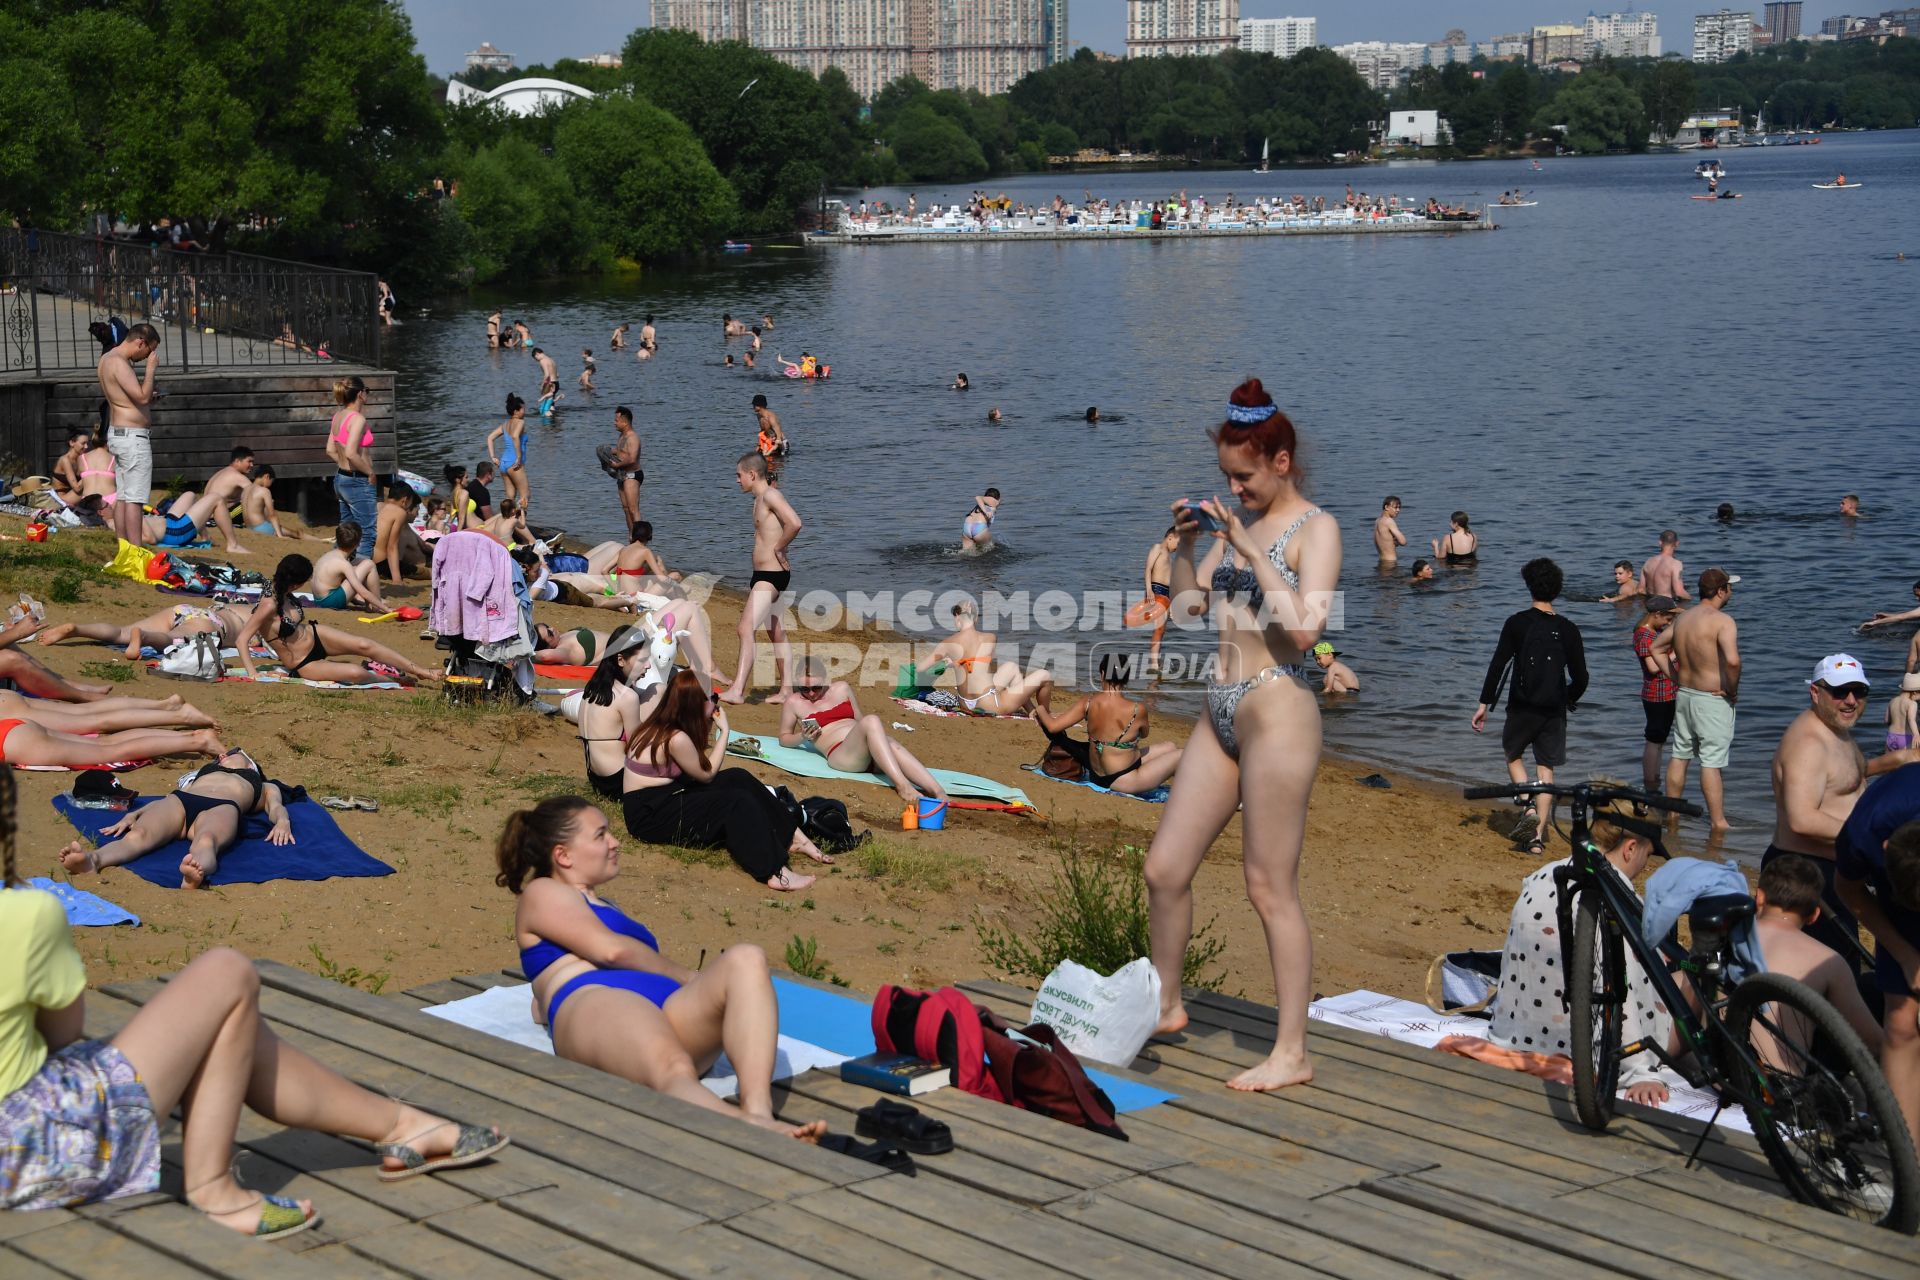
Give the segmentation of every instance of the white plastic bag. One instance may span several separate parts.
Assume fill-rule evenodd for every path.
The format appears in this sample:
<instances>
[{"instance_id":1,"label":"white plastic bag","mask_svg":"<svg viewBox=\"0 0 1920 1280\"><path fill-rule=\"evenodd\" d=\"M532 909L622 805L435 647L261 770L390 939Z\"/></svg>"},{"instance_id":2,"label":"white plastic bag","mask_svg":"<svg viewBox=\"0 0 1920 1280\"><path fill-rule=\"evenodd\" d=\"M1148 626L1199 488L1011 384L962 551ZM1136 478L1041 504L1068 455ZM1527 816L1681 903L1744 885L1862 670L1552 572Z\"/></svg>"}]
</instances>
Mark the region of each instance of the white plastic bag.
<instances>
[{"instance_id":1,"label":"white plastic bag","mask_svg":"<svg viewBox=\"0 0 1920 1280\"><path fill-rule=\"evenodd\" d=\"M226 673L217 640L210 633L196 633L174 642L163 652L159 660L159 670L166 675L212 681L217 681Z\"/></svg>"},{"instance_id":2,"label":"white plastic bag","mask_svg":"<svg viewBox=\"0 0 1920 1280\"><path fill-rule=\"evenodd\" d=\"M1130 962L1108 977L1071 960L1062 961L1042 984L1030 1012L1030 1021L1048 1023L1077 1056L1114 1066L1128 1066L1147 1041L1158 1022L1161 983L1148 958L1141 957Z\"/></svg>"}]
</instances>

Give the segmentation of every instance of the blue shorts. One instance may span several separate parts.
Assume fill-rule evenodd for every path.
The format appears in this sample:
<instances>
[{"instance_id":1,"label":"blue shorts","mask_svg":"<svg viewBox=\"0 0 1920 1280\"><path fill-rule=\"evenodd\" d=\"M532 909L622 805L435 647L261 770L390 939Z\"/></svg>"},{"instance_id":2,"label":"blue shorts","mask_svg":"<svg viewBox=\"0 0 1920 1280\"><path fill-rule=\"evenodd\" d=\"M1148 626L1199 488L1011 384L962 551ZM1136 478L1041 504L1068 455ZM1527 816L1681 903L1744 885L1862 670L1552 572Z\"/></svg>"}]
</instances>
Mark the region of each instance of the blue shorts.
<instances>
[{"instance_id":1,"label":"blue shorts","mask_svg":"<svg viewBox=\"0 0 1920 1280\"><path fill-rule=\"evenodd\" d=\"M156 545L163 547L186 547L196 540L198 529L196 522L189 516L167 515L166 520L166 530Z\"/></svg>"},{"instance_id":2,"label":"blue shorts","mask_svg":"<svg viewBox=\"0 0 1920 1280\"><path fill-rule=\"evenodd\" d=\"M326 593L315 598L314 607L329 609L342 610L349 608L348 598L343 587L337 586Z\"/></svg>"}]
</instances>

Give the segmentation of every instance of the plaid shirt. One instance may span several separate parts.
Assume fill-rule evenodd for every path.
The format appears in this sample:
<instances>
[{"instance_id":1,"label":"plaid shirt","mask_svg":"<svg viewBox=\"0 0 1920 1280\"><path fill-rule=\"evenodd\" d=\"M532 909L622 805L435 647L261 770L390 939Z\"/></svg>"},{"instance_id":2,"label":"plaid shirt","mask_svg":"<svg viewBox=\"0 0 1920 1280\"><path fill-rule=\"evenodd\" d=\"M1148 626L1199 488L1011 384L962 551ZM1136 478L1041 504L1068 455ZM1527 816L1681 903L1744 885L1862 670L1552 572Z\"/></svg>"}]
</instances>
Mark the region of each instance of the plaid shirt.
<instances>
[{"instance_id":1,"label":"plaid shirt","mask_svg":"<svg viewBox=\"0 0 1920 1280\"><path fill-rule=\"evenodd\" d=\"M1657 633L1651 626L1643 625L1637 627L1633 635L1633 648L1642 664L1643 679L1641 696L1644 701L1655 702L1672 702L1676 696L1676 686L1673 679L1664 675L1646 675L1646 669Z\"/></svg>"}]
</instances>

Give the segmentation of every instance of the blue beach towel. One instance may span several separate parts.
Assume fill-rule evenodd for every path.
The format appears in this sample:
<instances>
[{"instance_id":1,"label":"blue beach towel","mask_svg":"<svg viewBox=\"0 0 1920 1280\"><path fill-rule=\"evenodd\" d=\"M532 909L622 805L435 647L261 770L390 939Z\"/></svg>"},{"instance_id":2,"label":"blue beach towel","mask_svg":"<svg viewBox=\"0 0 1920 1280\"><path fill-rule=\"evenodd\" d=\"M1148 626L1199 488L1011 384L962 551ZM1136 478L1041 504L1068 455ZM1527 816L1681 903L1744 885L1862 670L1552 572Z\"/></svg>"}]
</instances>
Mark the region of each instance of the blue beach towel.
<instances>
[{"instance_id":1,"label":"blue beach towel","mask_svg":"<svg viewBox=\"0 0 1920 1280\"><path fill-rule=\"evenodd\" d=\"M49 893L59 899L65 911L69 925L75 927L116 925L128 922L137 927L142 922L131 913L99 896L44 877L34 877L29 882L31 886Z\"/></svg>"},{"instance_id":2,"label":"blue beach towel","mask_svg":"<svg viewBox=\"0 0 1920 1280\"><path fill-rule=\"evenodd\" d=\"M774 734L745 734L735 731L730 736L727 752L741 758L761 761L793 774L824 780L858 780L891 787L891 783L882 775L875 773L857 774L837 770L815 751L782 746ZM980 776L942 769L929 769L951 797L982 799L1032 808L1032 803L1022 790ZM740 750L741 741L749 737L759 744L756 751Z\"/></svg>"},{"instance_id":3,"label":"blue beach towel","mask_svg":"<svg viewBox=\"0 0 1920 1280\"><path fill-rule=\"evenodd\" d=\"M776 976L773 980L779 1011L779 1023L782 1033L848 1056L858 1056L875 1052L871 1006L861 1000L807 986ZM1106 1092L1118 1113L1134 1112L1179 1096L1087 1067L1088 1076Z\"/></svg>"},{"instance_id":4,"label":"blue beach towel","mask_svg":"<svg viewBox=\"0 0 1920 1280\"><path fill-rule=\"evenodd\" d=\"M1169 786L1163 784L1147 792L1138 794L1123 792L1100 786L1090 781L1056 778L1033 765L1022 765L1022 769L1036 774L1048 780L1086 788L1101 793L1157 804L1165 803L1170 793Z\"/></svg>"},{"instance_id":5,"label":"blue beach towel","mask_svg":"<svg viewBox=\"0 0 1920 1280\"><path fill-rule=\"evenodd\" d=\"M271 826L264 814L249 815L238 842L223 854L209 885L259 883L279 879L318 881L338 877L373 877L393 874L394 869L358 848L339 828L329 813L315 802L303 800L287 805L296 842L280 847L266 840ZM162 888L180 888L179 865L190 847L186 839L178 839L125 865L125 869ZM66 794L54 797L53 805L72 825L97 846L104 841L100 832L123 816L119 811L74 807ZM147 796L136 803L141 807L160 798Z\"/></svg>"}]
</instances>

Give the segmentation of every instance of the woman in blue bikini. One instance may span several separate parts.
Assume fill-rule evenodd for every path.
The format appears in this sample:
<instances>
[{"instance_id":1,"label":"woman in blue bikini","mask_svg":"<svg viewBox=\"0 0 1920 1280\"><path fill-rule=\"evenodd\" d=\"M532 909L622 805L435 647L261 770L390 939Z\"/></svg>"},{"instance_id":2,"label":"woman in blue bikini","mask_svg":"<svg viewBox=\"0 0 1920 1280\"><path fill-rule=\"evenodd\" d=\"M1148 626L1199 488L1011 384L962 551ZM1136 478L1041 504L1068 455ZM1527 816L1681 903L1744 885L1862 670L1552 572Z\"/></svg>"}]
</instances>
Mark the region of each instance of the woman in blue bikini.
<instances>
[{"instance_id":1,"label":"woman in blue bikini","mask_svg":"<svg viewBox=\"0 0 1920 1280\"><path fill-rule=\"evenodd\" d=\"M1308 799L1322 748L1316 693L1304 678L1306 655L1321 636L1337 587L1342 553L1337 523L1300 494L1295 429L1256 379L1234 389L1223 425L1211 435L1239 511L1218 500L1174 504L1179 545L1171 569L1171 597L1194 618L1210 604L1218 620L1220 680L1208 681L1208 711L1190 737L1145 865L1153 957L1163 985L1159 1033L1178 1032L1189 1021L1181 1000L1182 962L1192 929L1192 882L1202 858L1238 808L1243 811L1242 848L1248 896L1263 922L1274 972L1278 1012L1275 1046L1266 1060L1227 1081L1235 1089L1265 1091L1310 1081L1314 1072L1306 1050L1307 1009L1311 994L1311 938L1297 889ZM1203 517L1209 525L1209 549L1197 550Z\"/></svg>"},{"instance_id":2,"label":"woman in blue bikini","mask_svg":"<svg viewBox=\"0 0 1920 1280\"><path fill-rule=\"evenodd\" d=\"M826 1132L825 1120L792 1125L775 1118L771 1088L778 1036L778 1010L764 953L752 944L731 946L699 973L664 957L652 932L597 895L619 873L619 843L601 809L578 796L560 796L510 815L497 845L498 884L517 896L515 931L522 966L532 984L535 1017L547 1027L557 1054L684 1100L811 1143ZM738 1079L738 1105L724 1102L699 1082L724 1049Z\"/></svg>"},{"instance_id":3,"label":"woman in blue bikini","mask_svg":"<svg viewBox=\"0 0 1920 1280\"><path fill-rule=\"evenodd\" d=\"M523 514L528 506L528 484L524 465L526 458L524 423L525 402L519 395L509 393L505 403L508 419L487 436L486 444L488 455L498 468L508 497L516 499ZM495 441L505 439L496 452Z\"/></svg>"}]
</instances>

